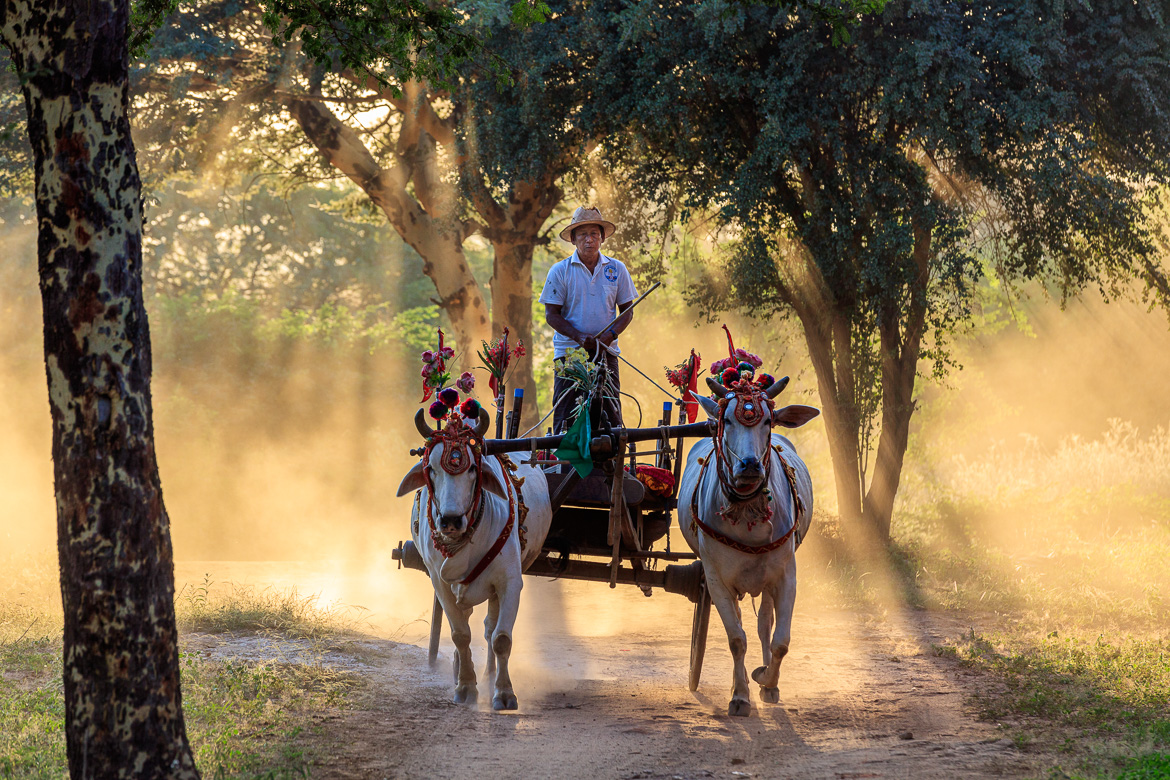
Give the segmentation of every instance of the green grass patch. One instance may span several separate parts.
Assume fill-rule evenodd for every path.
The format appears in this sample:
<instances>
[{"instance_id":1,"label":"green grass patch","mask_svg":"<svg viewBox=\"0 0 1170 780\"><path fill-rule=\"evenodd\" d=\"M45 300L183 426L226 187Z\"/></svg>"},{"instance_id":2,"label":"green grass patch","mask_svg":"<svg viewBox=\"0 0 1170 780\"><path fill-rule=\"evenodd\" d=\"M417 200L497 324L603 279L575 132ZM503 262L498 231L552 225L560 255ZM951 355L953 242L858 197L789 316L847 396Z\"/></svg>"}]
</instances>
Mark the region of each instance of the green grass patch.
<instances>
[{"instance_id":1,"label":"green grass patch","mask_svg":"<svg viewBox=\"0 0 1170 780\"><path fill-rule=\"evenodd\" d=\"M1170 777L1170 755L1162 753L1157 753L1144 756L1134 761L1118 776L1118 780L1165 780Z\"/></svg>"},{"instance_id":2,"label":"green grass patch","mask_svg":"<svg viewBox=\"0 0 1170 780\"><path fill-rule=\"evenodd\" d=\"M315 731L321 715L360 704L364 682L358 675L319 663L312 651L328 645L332 650L356 633L363 613L357 610L319 605L316 598L291 592L204 583L179 595L176 605L182 631L264 633L265 655L302 659L309 662L240 659L187 648L179 652L185 719L195 758L204 778L263 778L267 780L309 777L315 757L306 747L306 734ZM60 620L19 602L0 602L0 778L63 778L68 775L65 749Z\"/></svg>"},{"instance_id":3,"label":"green grass patch","mask_svg":"<svg viewBox=\"0 0 1170 780\"><path fill-rule=\"evenodd\" d=\"M1061 636L1056 633L1032 640L1012 634L981 635L974 631L955 642L941 646L938 651L959 658L965 665L993 672L1003 680L1007 689L1001 694L977 697L984 715L992 719L1029 716L1088 730L1103 736L1124 736L1158 745L1170 745L1170 640L1160 639Z\"/></svg>"},{"instance_id":4,"label":"green grass patch","mask_svg":"<svg viewBox=\"0 0 1170 780\"><path fill-rule=\"evenodd\" d=\"M202 582L194 586L185 586L176 596L176 614L180 632L229 633L252 632L272 632L286 637L316 639L324 639L356 634L366 627L366 609L336 604L322 604L317 596L300 594L295 588L282 590L229 583L217 584L206 575Z\"/></svg>"}]
</instances>

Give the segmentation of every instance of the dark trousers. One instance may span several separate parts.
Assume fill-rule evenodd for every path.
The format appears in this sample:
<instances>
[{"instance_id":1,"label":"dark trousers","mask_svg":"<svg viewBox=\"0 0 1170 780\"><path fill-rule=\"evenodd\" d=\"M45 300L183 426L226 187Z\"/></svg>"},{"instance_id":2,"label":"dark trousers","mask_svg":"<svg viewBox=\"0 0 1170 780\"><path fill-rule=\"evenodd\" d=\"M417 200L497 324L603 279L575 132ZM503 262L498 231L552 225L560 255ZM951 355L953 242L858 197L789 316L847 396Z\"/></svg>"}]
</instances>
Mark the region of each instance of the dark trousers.
<instances>
[{"instance_id":1,"label":"dark trousers","mask_svg":"<svg viewBox=\"0 0 1170 780\"><path fill-rule=\"evenodd\" d=\"M554 377L553 400L564 397L555 407L553 418L553 433L562 433L573 423L573 414L578 401L579 392L573 389L573 384L570 380L559 377ZM599 383L601 387L612 386L613 399L602 399L611 426L616 427L623 425L620 402L617 392L620 388L619 361L617 356L604 351L601 362L601 370L609 373L609 383L603 377L599 377ZM591 413L591 420L594 427L601 424L596 406ZM553 361L558 368L564 361L562 357Z\"/></svg>"}]
</instances>

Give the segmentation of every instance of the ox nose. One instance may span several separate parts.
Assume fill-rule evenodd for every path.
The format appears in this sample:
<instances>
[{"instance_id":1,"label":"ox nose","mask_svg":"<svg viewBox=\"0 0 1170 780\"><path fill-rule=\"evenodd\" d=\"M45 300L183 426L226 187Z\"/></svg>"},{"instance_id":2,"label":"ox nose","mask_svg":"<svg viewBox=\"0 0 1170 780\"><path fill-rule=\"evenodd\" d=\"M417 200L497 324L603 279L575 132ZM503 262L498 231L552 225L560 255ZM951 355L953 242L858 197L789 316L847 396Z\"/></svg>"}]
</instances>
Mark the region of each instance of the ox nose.
<instances>
[{"instance_id":1,"label":"ox nose","mask_svg":"<svg viewBox=\"0 0 1170 780\"><path fill-rule=\"evenodd\" d=\"M458 532L462 530L463 519L462 515L457 514L455 515L445 515L441 516L439 525L440 531L444 534L450 534Z\"/></svg>"},{"instance_id":2,"label":"ox nose","mask_svg":"<svg viewBox=\"0 0 1170 780\"><path fill-rule=\"evenodd\" d=\"M741 474L744 476L758 476L762 474L762 465L758 458L754 456L741 459Z\"/></svg>"}]
</instances>

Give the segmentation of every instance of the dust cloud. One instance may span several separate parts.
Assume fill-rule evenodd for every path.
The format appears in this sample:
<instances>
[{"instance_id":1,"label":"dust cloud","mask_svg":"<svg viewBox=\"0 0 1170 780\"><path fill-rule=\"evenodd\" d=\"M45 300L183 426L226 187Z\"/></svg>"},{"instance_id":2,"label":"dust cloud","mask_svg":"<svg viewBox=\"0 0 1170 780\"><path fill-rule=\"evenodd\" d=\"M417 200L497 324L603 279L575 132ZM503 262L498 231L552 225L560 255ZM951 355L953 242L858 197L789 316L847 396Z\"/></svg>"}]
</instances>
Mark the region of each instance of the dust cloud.
<instances>
[{"instance_id":1,"label":"dust cloud","mask_svg":"<svg viewBox=\"0 0 1170 780\"><path fill-rule=\"evenodd\" d=\"M249 339L227 332L233 321L207 321L198 340L172 328L176 318L150 304L155 347L154 393L157 452L176 556L178 589L205 581L296 589L326 602L362 606L375 632L425 643L432 595L425 575L395 567L390 551L408 536L409 500L395 497L398 481L413 462L407 451L419 443L410 418L418 407L415 364L406 358L373 353L361 344L326 349L288 339ZM936 547L985 540L1012 559L1049 556L1057 526L1021 522L1016 511L1052 508L1052 491L1077 485L1075 462L1097 470L1085 490L1126 493L1133 500L1108 514L1067 510L1081 531L1137 523L1166 532L1165 512L1142 497L1167 497L1165 453L1157 451L1155 429L1170 422L1163 384L1170 375L1170 336L1164 315L1127 303L1072 303L1066 312L1043 302L1029 307L1031 335L1011 329L961 338L955 353L965 367L944 386L924 385L893 534L927 536ZM49 421L40 337L34 242L27 226L4 237L5 254L27 259L6 266L0 324L0 417L7 435L0 456L0 536L8 559L52 561L55 537ZM516 679L553 687L561 676L605 675L604 654L591 656L581 643L590 638L652 635L660 626L686 624L692 606L681 597L659 593L647 600L634 588L615 594L603 584L528 581L518 630ZM694 347L706 366L726 354L726 338L718 322L695 324L698 313L679 304L679 291L663 288L644 304L621 342L625 358L665 387L664 369L682 362ZM822 512L802 563L802 601L830 603L841 597L842 567L855 566L832 542L833 478L821 419L790 435L810 467ZM815 381L795 324L726 317L738 345L761 355L768 372L793 378L781 401L817 404ZM629 425L657 423L665 394L623 364L624 411ZM891 610L905 601L905 592L889 572L855 570L844 578L872 590L871 597ZM1151 477L1134 488L1132 449L1141 445ZM1029 463L1035 469L1029 489L1007 497ZM1126 561L1118 558L1106 568L1108 582L1121 584ZM712 645L722 646L717 619L712 626ZM676 531L671 546L684 547Z\"/></svg>"}]
</instances>

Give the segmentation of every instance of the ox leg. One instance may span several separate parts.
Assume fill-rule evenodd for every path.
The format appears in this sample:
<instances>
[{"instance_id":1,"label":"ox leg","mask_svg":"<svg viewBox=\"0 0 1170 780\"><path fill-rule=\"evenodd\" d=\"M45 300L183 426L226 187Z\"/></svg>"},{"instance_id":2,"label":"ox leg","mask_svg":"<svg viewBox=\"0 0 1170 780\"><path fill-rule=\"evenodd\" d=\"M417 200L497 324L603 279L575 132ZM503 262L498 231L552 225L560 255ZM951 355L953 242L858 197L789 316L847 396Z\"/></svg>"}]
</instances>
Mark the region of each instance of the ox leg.
<instances>
[{"instance_id":1,"label":"ox leg","mask_svg":"<svg viewBox=\"0 0 1170 780\"><path fill-rule=\"evenodd\" d=\"M750 714L750 696L745 661L747 645L747 637L741 623L741 617L738 602L719 578L708 578L708 585L712 602L718 611L728 636L730 650L733 657L733 683L732 696L727 713L732 716L746 716Z\"/></svg>"},{"instance_id":2,"label":"ox leg","mask_svg":"<svg viewBox=\"0 0 1170 780\"><path fill-rule=\"evenodd\" d=\"M496 672L496 655L492 646L493 637L498 621L500 608L498 596L493 594L488 601L488 607L484 622L484 634L487 645L487 666L484 680L490 685L494 684Z\"/></svg>"},{"instance_id":3,"label":"ox leg","mask_svg":"<svg viewBox=\"0 0 1170 780\"><path fill-rule=\"evenodd\" d=\"M512 632L517 617L522 581L518 577L514 584L510 582L503 593L499 594L499 613L490 641L490 651L495 653L497 668L494 689L493 710L516 710L518 705L510 678L509 665L510 653L512 646Z\"/></svg>"},{"instance_id":4,"label":"ox leg","mask_svg":"<svg viewBox=\"0 0 1170 780\"><path fill-rule=\"evenodd\" d=\"M768 703L779 703L778 681L781 664L789 649L791 638L791 624L795 599L795 574L790 568L785 573L778 586L770 595L769 599L772 603L767 606L774 608L766 611L761 604L759 628L761 640L764 644L764 657L765 665L755 670L752 677L761 687L761 698ZM775 631L768 635L772 628L773 611L775 616Z\"/></svg>"},{"instance_id":5,"label":"ox leg","mask_svg":"<svg viewBox=\"0 0 1170 780\"><path fill-rule=\"evenodd\" d=\"M444 612L447 616L455 651L453 658L455 685L454 701L463 704L475 704L478 697L474 667L471 652L471 633L470 624L471 610L457 605L454 596L449 589L436 583L436 592L440 599Z\"/></svg>"}]
</instances>

